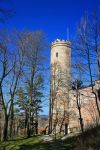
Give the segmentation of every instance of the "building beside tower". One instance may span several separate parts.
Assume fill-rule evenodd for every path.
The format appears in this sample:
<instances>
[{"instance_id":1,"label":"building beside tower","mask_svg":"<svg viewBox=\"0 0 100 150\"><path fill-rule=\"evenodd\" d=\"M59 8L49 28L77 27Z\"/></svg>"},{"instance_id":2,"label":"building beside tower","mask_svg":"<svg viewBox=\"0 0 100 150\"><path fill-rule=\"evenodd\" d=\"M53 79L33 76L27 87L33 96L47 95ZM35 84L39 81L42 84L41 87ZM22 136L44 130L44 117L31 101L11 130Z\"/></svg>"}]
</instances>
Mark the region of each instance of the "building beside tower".
<instances>
[{"instance_id":1,"label":"building beside tower","mask_svg":"<svg viewBox=\"0 0 100 150\"><path fill-rule=\"evenodd\" d=\"M79 112L77 106L77 95L76 91L72 90L70 85L71 81L71 45L69 41L61 40L58 39L51 43L51 72L50 70L51 75L50 82L50 94L49 113L49 133L54 133L52 134L59 133L63 133L65 134L73 132L80 131L80 119ZM91 84L90 86L84 87L83 87L78 91L80 102L81 108L81 112L82 118L84 121L84 128L86 128L92 125L92 126L95 124L100 123L100 122L96 106L95 97L92 91L92 89ZM98 96L98 103L100 108L100 84L100 80L98 81L96 81L94 85L94 89Z\"/></svg>"}]
</instances>

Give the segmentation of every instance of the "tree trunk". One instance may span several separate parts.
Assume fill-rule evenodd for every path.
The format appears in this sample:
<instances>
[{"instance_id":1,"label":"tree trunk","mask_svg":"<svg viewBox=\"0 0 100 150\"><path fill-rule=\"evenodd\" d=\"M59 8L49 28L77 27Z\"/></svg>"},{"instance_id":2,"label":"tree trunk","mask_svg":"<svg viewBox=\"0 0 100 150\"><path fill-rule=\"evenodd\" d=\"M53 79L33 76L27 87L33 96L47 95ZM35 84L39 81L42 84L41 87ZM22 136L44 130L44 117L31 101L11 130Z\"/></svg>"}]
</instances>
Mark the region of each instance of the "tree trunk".
<instances>
[{"instance_id":1,"label":"tree trunk","mask_svg":"<svg viewBox=\"0 0 100 150\"><path fill-rule=\"evenodd\" d=\"M78 107L79 113L79 117L80 125L82 133L84 132L83 119L81 115L81 109L82 108Z\"/></svg>"},{"instance_id":2,"label":"tree trunk","mask_svg":"<svg viewBox=\"0 0 100 150\"><path fill-rule=\"evenodd\" d=\"M50 96L49 107L49 122L48 133L49 135L52 131L52 101L51 103L52 99ZM50 93L51 93L51 92L50 91Z\"/></svg>"},{"instance_id":3,"label":"tree trunk","mask_svg":"<svg viewBox=\"0 0 100 150\"><path fill-rule=\"evenodd\" d=\"M100 110L97 97L96 93L94 91L93 81L92 77L92 73L90 59L90 52L88 48L88 64L89 70L90 78L92 89L92 93L94 94L95 98L96 105L99 117L100 120Z\"/></svg>"},{"instance_id":4,"label":"tree trunk","mask_svg":"<svg viewBox=\"0 0 100 150\"><path fill-rule=\"evenodd\" d=\"M98 98L95 92L92 93L95 95L95 100L98 113L99 117L100 120L100 110L98 102Z\"/></svg>"},{"instance_id":5,"label":"tree trunk","mask_svg":"<svg viewBox=\"0 0 100 150\"><path fill-rule=\"evenodd\" d=\"M13 122L13 136L16 136L16 119L14 119Z\"/></svg>"},{"instance_id":6,"label":"tree trunk","mask_svg":"<svg viewBox=\"0 0 100 150\"><path fill-rule=\"evenodd\" d=\"M27 135L27 130L28 118L27 110L25 110L25 135Z\"/></svg>"},{"instance_id":7,"label":"tree trunk","mask_svg":"<svg viewBox=\"0 0 100 150\"><path fill-rule=\"evenodd\" d=\"M8 116L5 112L5 115L4 125L3 134L3 141L7 141L8 135Z\"/></svg>"},{"instance_id":8,"label":"tree trunk","mask_svg":"<svg viewBox=\"0 0 100 150\"><path fill-rule=\"evenodd\" d=\"M4 113L4 122L3 135L3 141L6 141L8 137L7 138L8 134L8 121L9 115L7 115L7 107L5 106L3 94L2 89L2 85L0 81L0 98L2 101L2 105Z\"/></svg>"},{"instance_id":9,"label":"tree trunk","mask_svg":"<svg viewBox=\"0 0 100 150\"><path fill-rule=\"evenodd\" d=\"M31 121L30 117L31 119L30 114L30 109L29 112L27 124L27 137L30 138L31 134L31 130L30 125L31 127L31 122L29 121Z\"/></svg>"},{"instance_id":10,"label":"tree trunk","mask_svg":"<svg viewBox=\"0 0 100 150\"><path fill-rule=\"evenodd\" d=\"M27 124L27 138L30 138L30 132L29 125L29 121Z\"/></svg>"},{"instance_id":11,"label":"tree trunk","mask_svg":"<svg viewBox=\"0 0 100 150\"><path fill-rule=\"evenodd\" d=\"M61 123L60 128L60 133L61 133L64 122L65 116L64 116Z\"/></svg>"},{"instance_id":12,"label":"tree trunk","mask_svg":"<svg viewBox=\"0 0 100 150\"><path fill-rule=\"evenodd\" d=\"M76 90L77 94L77 105L79 113L79 117L80 125L82 133L84 132L83 121L83 119L81 113L81 108L80 104L81 106L80 101L80 92L79 94L78 89Z\"/></svg>"},{"instance_id":13,"label":"tree trunk","mask_svg":"<svg viewBox=\"0 0 100 150\"><path fill-rule=\"evenodd\" d=\"M13 137L13 126L14 114L14 107L13 109L14 105L13 107L13 101L10 103L12 103L11 106L11 111L10 116L11 114L10 119L10 137Z\"/></svg>"},{"instance_id":14,"label":"tree trunk","mask_svg":"<svg viewBox=\"0 0 100 150\"><path fill-rule=\"evenodd\" d=\"M2 139L2 129L1 116L2 114L0 112L0 142Z\"/></svg>"},{"instance_id":15,"label":"tree trunk","mask_svg":"<svg viewBox=\"0 0 100 150\"><path fill-rule=\"evenodd\" d=\"M68 125L69 124L65 123L65 135L69 134L68 133Z\"/></svg>"},{"instance_id":16,"label":"tree trunk","mask_svg":"<svg viewBox=\"0 0 100 150\"><path fill-rule=\"evenodd\" d=\"M37 135L38 133L38 121L36 121L35 126L35 131Z\"/></svg>"}]
</instances>

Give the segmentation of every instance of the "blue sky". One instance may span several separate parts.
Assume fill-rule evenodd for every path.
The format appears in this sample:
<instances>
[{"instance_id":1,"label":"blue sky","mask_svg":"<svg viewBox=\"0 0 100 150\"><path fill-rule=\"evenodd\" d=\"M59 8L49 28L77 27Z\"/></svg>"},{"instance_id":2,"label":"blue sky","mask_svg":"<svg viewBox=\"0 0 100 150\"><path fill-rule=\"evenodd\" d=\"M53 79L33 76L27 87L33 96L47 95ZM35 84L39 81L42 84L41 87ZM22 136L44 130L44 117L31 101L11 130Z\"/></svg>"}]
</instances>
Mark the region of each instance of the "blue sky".
<instances>
[{"instance_id":1,"label":"blue sky","mask_svg":"<svg viewBox=\"0 0 100 150\"><path fill-rule=\"evenodd\" d=\"M13 28L22 29L26 29L34 31L35 30L42 30L45 32L47 40L49 43L53 41L58 38L63 39L67 39L67 28L69 28L69 39L71 39L75 34L76 27L82 16L85 12L90 13L100 4L99 2L100 2L99 0L8 0L9 1L8 3L9 7L13 8L16 13L15 14L8 22L4 24L0 24L0 28L7 28L11 29ZM47 104L46 106L43 113L43 114L47 114L48 110ZM50 48L48 51L48 63L49 65L50 52Z\"/></svg>"},{"instance_id":2,"label":"blue sky","mask_svg":"<svg viewBox=\"0 0 100 150\"><path fill-rule=\"evenodd\" d=\"M11 6L15 11L16 12L14 17L6 24L0 25L1 27L6 28L15 28L22 29L37 30L39 29L44 31L46 35L49 42L50 42L58 38L66 39L67 37L67 28L69 28L70 37L71 39L74 35L77 24L84 13L85 12L89 12L89 13L99 4L99 0L9 0L9 6Z\"/></svg>"}]
</instances>

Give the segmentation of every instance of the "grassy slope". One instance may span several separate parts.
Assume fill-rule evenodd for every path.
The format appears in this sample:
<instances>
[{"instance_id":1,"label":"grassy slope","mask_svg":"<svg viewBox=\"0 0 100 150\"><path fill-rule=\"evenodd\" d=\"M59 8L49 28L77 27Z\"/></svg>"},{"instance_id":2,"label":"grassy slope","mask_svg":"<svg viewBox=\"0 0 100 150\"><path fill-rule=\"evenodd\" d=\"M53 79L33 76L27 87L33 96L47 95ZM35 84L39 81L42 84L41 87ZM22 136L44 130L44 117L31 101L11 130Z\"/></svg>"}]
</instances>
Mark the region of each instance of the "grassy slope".
<instances>
[{"instance_id":1,"label":"grassy slope","mask_svg":"<svg viewBox=\"0 0 100 150\"><path fill-rule=\"evenodd\" d=\"M100 150L100 127L96 128L86 131L83 136L79 135L81 136L69 138L63 141L61 140L60 139L55 141L55 140L51 142L43 142L42 137L40 136L35 136L31 138L27 139L19 139L11 141L4 142L0 144L1 146L0 145L0 150L82 150L83 144L84 146L84 150Z\"/></svg>"},{"instance_id":2,"label":"grassy slope","mask_svg":"<svg viewBox=\"0 0 100 150\"><path fill-rule=\"evenodd\" d=\"M0 150L36 150L35 145L39 144L41 141L41 137L39 136L35 136L31 138L26 139L28 138L23 138L25 139L21 138L14 140L10 141L10 140L6 142L0 143Z\"/></svg>"},{"instance_id":3,"label":"grassy slope","mask_svg":"<svg viewBox=\"0 0 100 150\"><path fill-rule=\"evenodd\" d=\"M11 141L9 141L1 143L0 150L65 150L67 147L67 150L72 150L73 144L72 145L73 139L71 143L70 139L68 143L68 140L67 143L64 143L60 140L56 140L55 142L55 140L51 142L44 142L42 141L42 137L38 136L37 137L33 137L28 139L19 139Z\"/></svg>"}]
</instances>

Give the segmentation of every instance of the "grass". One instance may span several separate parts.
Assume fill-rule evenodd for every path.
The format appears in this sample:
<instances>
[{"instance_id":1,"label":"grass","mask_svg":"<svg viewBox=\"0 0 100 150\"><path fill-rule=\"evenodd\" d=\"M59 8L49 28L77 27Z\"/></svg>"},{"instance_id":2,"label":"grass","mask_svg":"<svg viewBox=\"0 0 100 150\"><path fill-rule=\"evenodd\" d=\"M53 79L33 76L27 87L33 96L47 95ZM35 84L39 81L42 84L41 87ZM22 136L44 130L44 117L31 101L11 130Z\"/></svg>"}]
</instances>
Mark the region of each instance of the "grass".
<instances>
[{"instance_id":1,"label":"grass","mask_svg":"<svg viewBox=\"0 0 100 150\"><path fill-rule=\"evenodd\" d=\"M41 137L39 136L35 136L33 137L26 139L28 138L19 138L14 140L10 140L6 142L1 142L0 145L0 150L36 150L36 149L35 145L40 143L41 141Z\"/></svg>"},{"instance_id":2,"label":"grass","mask_svg":"<svg viewBox=\"0 0 100 150\"><path fill-rule=\"evenodd\" d=\"M77 136L68 138L62 141L61 139L51 141L47 142L44 142L42 136L36 136L26 139L28 138L18 138L14 140L10 140L6 142L1 142L0 145L0 150L83 150L83 146L84 148L84 150L100 150L100 125L99 127L92 129L88 130L82 135Z\"/></svg>"},{"instance_id":3,"label":"grass","mask_svg":"<svg viewBox=\"0 0 100 150\"><path fill-rule=\"evenodd\" d=\"M73 148L73 143L72 145L73 139L71 142L69 139L68 143L65 143L60 140L61 139L57 140L54 140L50 142L43 142L42 137L43 136L35 136L33 137L32 137L28 139L24 138L24 139L22 138L14 140L8 140L10 141L0 143L0 150L63 150L67 149L68 150L72 150Z\"/></svg>"}]
</instances>

